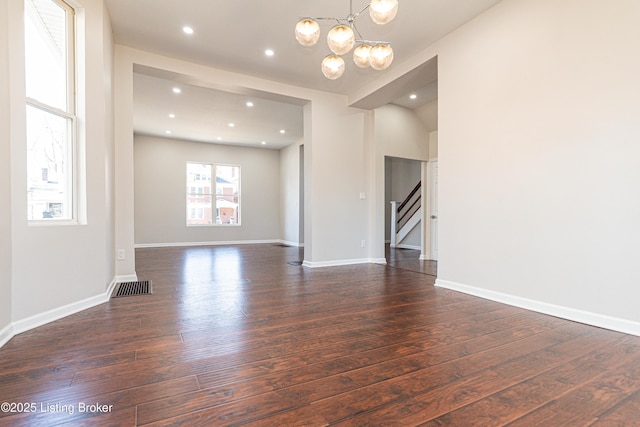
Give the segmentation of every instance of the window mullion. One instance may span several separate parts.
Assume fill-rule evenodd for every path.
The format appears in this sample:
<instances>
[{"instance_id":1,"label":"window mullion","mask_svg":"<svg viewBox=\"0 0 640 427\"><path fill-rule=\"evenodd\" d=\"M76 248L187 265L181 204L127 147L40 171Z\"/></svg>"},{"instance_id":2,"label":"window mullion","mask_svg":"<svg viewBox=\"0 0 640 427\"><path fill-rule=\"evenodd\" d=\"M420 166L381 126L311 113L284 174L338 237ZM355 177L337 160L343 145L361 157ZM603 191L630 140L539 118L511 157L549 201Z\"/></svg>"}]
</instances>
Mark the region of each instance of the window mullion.
<instances>
[{"instance_id":1,"label":"window mullion","mask_svg":"<svg viewBox=\"0 0 640 427\"><path fill-rule=\"evenodd\" d=\"M27 97L26 101L28 105L38 108L42 110L71 120L75 123L77 117L73 114L55 107L39 101L35 99Z\"/></svg>"}]
</instances>

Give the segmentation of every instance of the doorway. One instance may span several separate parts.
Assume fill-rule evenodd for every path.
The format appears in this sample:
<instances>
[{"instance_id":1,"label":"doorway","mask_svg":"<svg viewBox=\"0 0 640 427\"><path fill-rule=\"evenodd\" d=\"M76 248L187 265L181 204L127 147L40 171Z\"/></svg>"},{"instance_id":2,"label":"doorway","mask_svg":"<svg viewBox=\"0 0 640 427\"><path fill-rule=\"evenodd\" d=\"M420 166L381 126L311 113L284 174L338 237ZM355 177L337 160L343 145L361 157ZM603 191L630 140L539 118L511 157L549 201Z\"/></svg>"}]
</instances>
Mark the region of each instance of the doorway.
<instances>
[{"instance_id":1,"label":"doorway","mask_svg":"<svg viewBox=\"0 0 640 427\"><path fill-rule=\"evenodd\" d=\"M426 249L430 249L431 241L425 241L423 237L423 222L430 226L430 215L424 213L426 208L431 213L431 207L428 202L431 196L430 175L424 173L424 165L428 163L419 160L385 156L385 259L389 266L436 276L437 268L437 261L430 259L423 259L422 255ZM396 231L393 222L398 220L398 216L403 214L393 215L393 209L406 202L405 206L415 204L413 211L409 210L409 216L413 214L418 217L419 221L412 225L405 218L398 222L403 225L408 223L412 229L399 241L393 239L392 234Z\"/></svg>"}]
</instances>

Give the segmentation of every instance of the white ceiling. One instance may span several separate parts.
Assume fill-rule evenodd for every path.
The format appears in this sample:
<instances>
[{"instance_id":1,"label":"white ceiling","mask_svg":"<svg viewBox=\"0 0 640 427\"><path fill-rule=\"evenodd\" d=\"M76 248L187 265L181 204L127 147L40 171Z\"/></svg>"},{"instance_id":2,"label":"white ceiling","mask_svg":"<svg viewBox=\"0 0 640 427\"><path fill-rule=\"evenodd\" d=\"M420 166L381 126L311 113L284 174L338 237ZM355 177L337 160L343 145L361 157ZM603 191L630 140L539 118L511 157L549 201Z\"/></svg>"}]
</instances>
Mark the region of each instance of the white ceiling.
<instances>
[{"instance_id":1,"label":"white ceiling","mask_svg":"<svg viewBox=\"0 0 640 427\"><path fill-rule=\"evenodd\" d=\"M329 52L323 37L333 24L321 20L321 41L314 47L303 47L296 42L293 31L296 22L302 16L345 17L349 14L349 0L282 0L268 1L246 0L106 0L113 27L116 42L131 47L221 69L294 85L348 95L358 90L384 72L358 68L346 56L347 68L342 78L333 81L325 78L320 71L320 62ZM223 138L222 142L261 146L260 141L267 141L266 148L278 148L301 138L302 126L301 106L293 100L272 100L268 93L261 97L252 95L255 107L246 108L247 96L222 93L216 90L182 83L183 92L178 97L169 90L175 85L173 76L137 70L134 89L135 95L134 126L136 132L216 143L218 135ZM394 63L401 63L501 0L399 0L399 11L395 20L384 26L374 25L366 13L358 17L356 24L363 38L390 42L394 50ZM415 78L386 91L385 97L394 102L413 109L437 98L436 76ZM367 0L352 0L354 12L360 10L367 4ZM187 24L196 32L192 35L185 35L181 29ZM410 92L417 92L420 97L414 101L406 100ZM264 53L265 49L274 49L275 55L268 58ZM233 130L227 126L230 120L237 124ZM168 119L169 112L177 115L175 119ZM283 135L279 133L280 128L288 131ZM362 108L371 107L364 101Z\"/></svg>"},{"instance_id":2,"label":"white ceiling","mask_svg":"<svg viewBox=\"0 0 640 427\"><path fill-rule=\"evenodd\" d=\"M302 106L291 103L271 100L264 97L236 94L188 84L178 81L136 71L134 75L134 129L137 133L190 140L194 141L280 149L302 139L303 135L303 113ZM182 91L178 94L173 92L174 87Z\"/></svg>"}]
</instances>

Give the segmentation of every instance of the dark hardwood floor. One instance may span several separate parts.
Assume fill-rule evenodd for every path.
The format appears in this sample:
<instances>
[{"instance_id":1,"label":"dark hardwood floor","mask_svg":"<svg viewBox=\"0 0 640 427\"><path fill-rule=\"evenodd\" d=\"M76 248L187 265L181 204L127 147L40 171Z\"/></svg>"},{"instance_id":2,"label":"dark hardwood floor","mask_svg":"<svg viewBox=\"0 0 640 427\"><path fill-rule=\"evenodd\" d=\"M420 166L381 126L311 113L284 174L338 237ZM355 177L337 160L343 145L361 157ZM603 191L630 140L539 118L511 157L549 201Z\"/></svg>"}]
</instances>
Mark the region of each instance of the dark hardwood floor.
<instances>
[{"instance_id":1,"label":"dark hardwood floor","mask_svg":"<svg viewBox=\"0 0 640 427\"><path fill-rule=\"evenodd\" d=\"M546 316L434 287L435 264L412 268L410 254L394 254L396 266L368 265L311 269L287 263L301 259L299 249L274 245L146 249L136 250L138 277L153 280L153 295L120 298L14 337L0 351L0 402L10 402L11 409L34 412L0 412L0 426L81 425L93 426L174 425L205 426L251 425L256 426L402 426L425 425L475 426L640 426L640 338Z\"/></svg>"},{"instance_id":2,"label":"dark hardwood floor","mask_svg":"<svg viewBox=\"0 0 640 427\"><path fill-rule=\"evenodd\" d=\"M426 274L433 276L434 280L437 275L437 262L433 261L423 261L419 260L420 254L420 250L404 249L397 248L393 250L388 243L385 248L385 257L389 266L393 267Z\"/></svg>"}]
</instances>

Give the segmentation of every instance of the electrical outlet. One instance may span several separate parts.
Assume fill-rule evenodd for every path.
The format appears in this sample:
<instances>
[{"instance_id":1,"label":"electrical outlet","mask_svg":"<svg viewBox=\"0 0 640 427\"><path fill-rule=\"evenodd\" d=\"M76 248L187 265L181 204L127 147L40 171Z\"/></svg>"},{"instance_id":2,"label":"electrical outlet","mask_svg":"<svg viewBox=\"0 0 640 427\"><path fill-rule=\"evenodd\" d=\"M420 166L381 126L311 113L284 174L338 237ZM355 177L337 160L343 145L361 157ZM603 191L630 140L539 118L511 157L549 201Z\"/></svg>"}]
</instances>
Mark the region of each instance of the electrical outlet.
<instances>
[{"instance_id":1,"label":"electrical outlet","mask_svg":"<svg viewBox=\"0 0 640 427\"><path fill-rule=\"evenodd\" d=\"M123 249L118 249L117 254L117 259L120 260L125 260L125 250Z\"/></svg>"}]
</instances>

